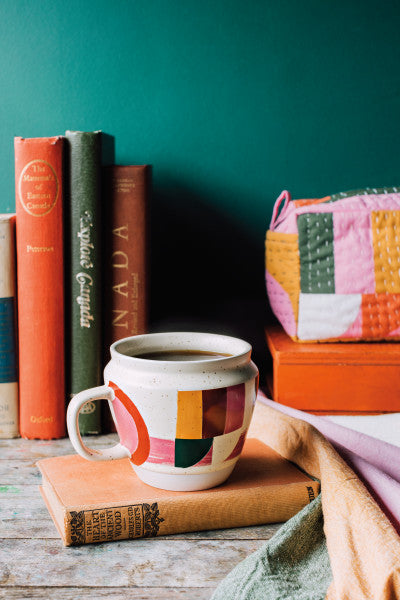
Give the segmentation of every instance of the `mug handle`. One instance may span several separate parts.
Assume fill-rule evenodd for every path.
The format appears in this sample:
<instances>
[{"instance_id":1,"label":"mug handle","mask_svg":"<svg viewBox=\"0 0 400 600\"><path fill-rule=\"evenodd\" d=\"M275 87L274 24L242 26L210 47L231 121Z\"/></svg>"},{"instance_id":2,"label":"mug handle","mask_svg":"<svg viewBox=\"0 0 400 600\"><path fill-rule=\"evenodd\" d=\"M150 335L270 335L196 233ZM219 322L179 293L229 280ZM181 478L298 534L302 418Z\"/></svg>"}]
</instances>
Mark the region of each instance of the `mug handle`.
<instances>
[{"instance_id":1,"label":"mug handle","mask_svg":"<svg viewBox=\"0 0 400 600\"><path fill-rule=\"evenodd\" d=\"M87 447L83 442L80 434L78 421L81 408L87 403L96 400L108 400L112 402L115 400L114 390L106 384L83 391L73 396L69 403L67 413L67 427L70 440L76 452L85 459L92 461L101 461L112 460L130 457L131 453L126 447L119 443L110 448L100 449L92 449Z\"/></svg>"}]
</instances>

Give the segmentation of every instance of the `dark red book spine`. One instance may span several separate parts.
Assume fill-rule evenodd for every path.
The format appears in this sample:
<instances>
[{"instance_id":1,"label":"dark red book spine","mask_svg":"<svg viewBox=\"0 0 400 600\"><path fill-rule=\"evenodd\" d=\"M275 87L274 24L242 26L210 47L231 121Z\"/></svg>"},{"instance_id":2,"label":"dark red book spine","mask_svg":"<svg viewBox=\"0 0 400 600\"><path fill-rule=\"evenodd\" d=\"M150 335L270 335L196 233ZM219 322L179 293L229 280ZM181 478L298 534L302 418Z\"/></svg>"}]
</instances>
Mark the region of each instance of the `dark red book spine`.
<instances>
[{"instance_id":1,"label":"dark red book spine","mask_svg":"<svg viewBox=\"0 0 400 600\"><path fill-rule=\"evenodd\" d=\"M21 437L45 439L58 438L65 436L64 325L63 221L63 137L15 139L16 225L18 306L19 355L20 423Z\"/></svg>"},{"instance_id":2,"label":"dark red book spine","mask_svg":"<svg viewBox=\"0 0 400 600\"><path fill-rule=\"evenodd\" d=\"M147 332L148 324L148 296L149 284L148 280L149 220L149 204L151 185L151 169L150 165L138 166L126 166L112 165L103 168L103 195L105 254L105 272L103 276L103 297L105 333L104 360L105 365L110 359L109 346L118 339ZM111 419L111 415L108 411L103 414L103 431L115 431L115 426Z\"/></svg>"},{"instance_id":3,"label":"dark red book spine","mask_svg":"<svg viewBox=\"0 0 400 600\"><path fill-rule=\"evenodd\" d=\"M105 300L106 311L104 318L106 329L106 339L108 345L121 338L147 332L148 322L148 211L151 177L151 167L147 165L143 166L114 166L104 167L104 201L107 218L105 220L106 251Z\"/></svg>"}]
</instances>

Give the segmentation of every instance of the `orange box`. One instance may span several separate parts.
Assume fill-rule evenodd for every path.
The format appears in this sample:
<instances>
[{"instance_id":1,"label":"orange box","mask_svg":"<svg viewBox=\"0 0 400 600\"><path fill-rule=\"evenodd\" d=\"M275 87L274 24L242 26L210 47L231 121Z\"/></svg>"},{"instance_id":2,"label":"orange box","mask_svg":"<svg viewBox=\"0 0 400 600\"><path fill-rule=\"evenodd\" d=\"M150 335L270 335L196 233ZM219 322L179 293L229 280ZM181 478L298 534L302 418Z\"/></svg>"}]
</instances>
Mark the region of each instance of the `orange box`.
<instances>
[{"instance_id":1,"label":"orange box","mask_svg":"<svg viewBox=\"0 0 400 600\"><path fill-rule=\"evenodd\" d=\"M277 323L266 327L266 338L273 362L272 378L268 383L271 395L274 400L288 406L314 413L337 414L372 414L400 411L400 342L304 343L294 342Z\"/></svg>"}]
</instances>

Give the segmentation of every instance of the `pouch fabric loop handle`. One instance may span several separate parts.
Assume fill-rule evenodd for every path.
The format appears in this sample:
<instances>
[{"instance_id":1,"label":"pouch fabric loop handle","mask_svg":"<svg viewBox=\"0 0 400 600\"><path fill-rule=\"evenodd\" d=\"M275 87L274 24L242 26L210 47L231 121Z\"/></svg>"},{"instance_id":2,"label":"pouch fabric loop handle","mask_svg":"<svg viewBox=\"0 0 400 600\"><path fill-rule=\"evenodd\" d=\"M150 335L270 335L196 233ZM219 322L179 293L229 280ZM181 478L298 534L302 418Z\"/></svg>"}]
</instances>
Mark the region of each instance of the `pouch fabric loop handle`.
<instances>
[{"instance_id":1,"label":"pouch fabric loop handle","mask_svg":"<svg viewBox=\"0 0 400 600\"><path fill-rule=\"evenodd\" d=\"M279 216L282 217L288 205L291 200L291 195L289 191L285 190L280 194L274 205L271 221L269 228L272 231L277 224L279 220ZM284 203L281 209L280 214L279 213L280 205L284 199Z\"/></svg>"}]
</instances>

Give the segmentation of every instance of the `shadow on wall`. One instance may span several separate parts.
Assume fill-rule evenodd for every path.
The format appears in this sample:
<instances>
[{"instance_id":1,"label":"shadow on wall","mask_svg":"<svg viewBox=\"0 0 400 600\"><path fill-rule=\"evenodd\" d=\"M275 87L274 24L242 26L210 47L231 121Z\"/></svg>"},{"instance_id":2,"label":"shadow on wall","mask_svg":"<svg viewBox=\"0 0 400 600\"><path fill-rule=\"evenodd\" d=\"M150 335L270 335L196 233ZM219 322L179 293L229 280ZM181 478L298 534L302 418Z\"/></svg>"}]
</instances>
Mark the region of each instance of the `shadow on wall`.
<instances>
[{"instance_id":1,"label":"shadow on wall","mask_svg":"<svg viewBox=\"0 0 400 600\"><path fill-rule=\"evenodd\" d=\"M233 221L228 214L221 214L206 199L177 183L153 189L151 215L151 310L150 315L151 331L184 330L211 331L244 338L252 344L254 360L263 375L267 361L267 351L264 338L264 328L268 315L264 278L264 239L254 239L246 229Z\"/></svg>"}]
</instances>

